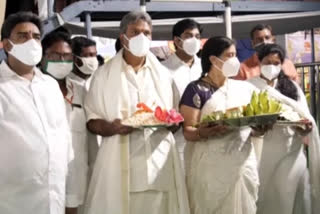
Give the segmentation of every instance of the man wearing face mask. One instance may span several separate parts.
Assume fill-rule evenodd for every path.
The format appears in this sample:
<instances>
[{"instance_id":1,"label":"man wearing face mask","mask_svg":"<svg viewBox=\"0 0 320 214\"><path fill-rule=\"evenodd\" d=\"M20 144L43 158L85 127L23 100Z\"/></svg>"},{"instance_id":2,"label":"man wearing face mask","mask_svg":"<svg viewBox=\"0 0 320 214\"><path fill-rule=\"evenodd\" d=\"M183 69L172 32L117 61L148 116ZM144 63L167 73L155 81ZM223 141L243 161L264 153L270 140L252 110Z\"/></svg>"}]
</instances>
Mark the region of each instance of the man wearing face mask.
<instances>
[{"instance_id":1,"label":"man wearing face mask","mask_svg":"<svg viewBox=\"0 0 320 214\"><path fill-rule=\"evenodd\" d=\"M69 75L69 79L70 78L78 82L82 85L88 90L90 85L91 75L98 69L99 63L97 57L97 55L96 42L92 40L85 37L79 36L78 37L74 37L72 40L72 51L74 56L73 60L74 62L74 66L72 71Z\"/></svg>"},{"instance_id":2,"label":"man wearing face mask","mask_svg":"<svg viewBox=\"0 0 320 214\"><path fill-rule=\"evenodd\" d=\"M72 135L72 144L74 151L74 160L72 164L74 165L74 171L70 175L67 180L73 194L70 194L67 199L67 214L71 214L76 213L78 207L84 203L87 188L88 170L88 135L86 127L86 120L83 105L85 93L85 88L77 83L78 82L68 77L73 67L73 56L71 46L71 39L68 33L58 30L46 35L42 42L43 50L44 55L41 64L44 71L53 77L58 81L65 102L67 118L68 120Z\"/></svg>"},{"instance_id":3,"label":"man wearing face mask","mask_svg":"<svg viewBox=\"0 0 320 214\"><path fill-rule=\"evenodd\" d=\"M129 126L122 125L121 121L133 115L137 108L137 103L144 103L153 108L160 106L170 110L173 106L172 90L170 74L166 68L162 66L155 56L149 51L151 40L152 23L151 18L146 12L131 12L124 16L120 24L120 40L123 48L94 74L90 89L86 97L85 106L87 117L87 126L90 131L103 137L102 143L99 150L90 184L85 207L85 214L103 214L107 213L136 214L146 213L151 214L189 214L186 190L177 151L172 133L165 128L145 129L134 129Z\"/></svg>"},{"instance_id":4,"label":"man wearing face mask","mask_svg":"<svg viewBox=\"0 0 320 214\"><path fill-rule=\"evenodd\" d=\"M79 92L86 92L82 97L88 92L90 85L92 75L98 68L99 64L97 56L96 41L81 36L77 36L72 39L72 51L74 56L73 58L74 64L72 72L67 76L76 86L84 89ZM89 177L91 176L94 164L101 140L101 137L91 133L92 132L87 132L88 136L88 151Z\"/></svg>"},{"instance_id":5,"label":"man wearing face mask","mask_svg":"<svg viewBox=\"0 0 320 214\"><path fill-rule=\"evenodd\" d=\"M172 34L176 52L168 57L169 58L162 63L168 68L172 75L174 87L174 100L175 108L178 109L178 105L181 97L186 87L190 82L195 80L200 77L202 72L200 59L195 55L199 52L201 43L200 38L201 33L201 29L200 24L195 21L191 19L185 19L176 23L173 28ZM184 151L185 141L181 129L175 133L175 137L178 148L180 158L184 167Z\"/></svg>"},{"instance_id":6,"label":"man wearing face mask","mask_svg":"<svg viewBox=\"0 0 320 214\"><path fill-rule=\"evenodd\" d=\"M8 16L2 27L1 36L7 56L7 61L2 61L0 68L0 187L0 213L11 214L23 213L44 214L64 214L65 209L66 193L70 188L66 184L66 175L72 171L69 165L73 157L70 132L65 112L65 106L57 82L49 76L42 73L36 66L40 61L42 56L41 35L41 22L37 16L31 13L21 12Z\"/></svg>"},{"instance_id":7,"label":"man wearing face mask","mask_svg":"<svg viewBox=\"0 0 320 214\"><path fill-rule=\"evenodd\" d=\"M163 65L164 65L168 68L172 75L179 97L178 96L179 101L187 85L192 81L198 79L201 75L201 63L199 58L195 55L199 52L201 44L200 37L201 33L201 29L200 24L195 21L191 19L185 19L180 21L174 25L172 34L174 43L176 49L175 53L169 56L167 60L163 61Z\"/></svg>"},{"instance_id":8,"label":"man wearing face mask","mask_svg":"<svg viewBox=\"0 0 320 214\"><path fill-rule=\"evenodd\" d=\"M252 29L250 34L252 42L252 45L257 52L266 44L274 43L275 42L275 38L272 34L272 29L270 25L258 24ZM235 79L244 80L250 79L253 77L259 76L261 72L260 69L260 63L257 55L256 53L253 55L248 59L244 61L241 65L239 73L235 78ZM297 72L294 65L289 59L285 59L284 64L283 62L282 68L285 74L289 76L289 78L295 81L299 84L300 80Z\"/></svg>"}]
</instances>

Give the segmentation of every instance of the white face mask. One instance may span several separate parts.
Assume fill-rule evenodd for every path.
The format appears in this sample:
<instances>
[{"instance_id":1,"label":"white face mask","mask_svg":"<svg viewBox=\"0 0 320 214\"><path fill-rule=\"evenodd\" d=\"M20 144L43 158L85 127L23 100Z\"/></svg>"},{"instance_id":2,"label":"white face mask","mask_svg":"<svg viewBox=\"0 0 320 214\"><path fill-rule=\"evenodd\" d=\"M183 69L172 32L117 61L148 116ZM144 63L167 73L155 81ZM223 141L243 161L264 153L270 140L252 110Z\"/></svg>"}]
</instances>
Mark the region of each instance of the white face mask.
<instances>
[{"instance_id":1,"label":"white face mask","mask_svg":"<svg viewBox=\"0 0 320 214\"><path fill-rule=\"evenodd\" d=\"M217 57L215 58L219 59L222 63L223 61L223 65L221 70L224 76L228 78L228 77L232 77L237 75L239 71L240 67L240 63L237 57L233 57L228 59L229 60L224 61Z\"/></svg>"},{"instance_id":2,"label":"white face mask","mask_svg":"<svg viewBox=\"0 0 320 214\"><path fill-rule=\"evenodd\" d=\"M142 57L145 56L148 52L150 48L151 42L151 40L142 33L140 33L140 34L130 39L129 40L125 34L124 36L128 41L129 42L128 47L123 46L134 55L138 57Z\"/></svg>"},{"instance_id":3,"label":"white face mask","mask_svg":"<svg viewBox=\"0 0 320 214\"><path fill-rule=\"evenodd\" d=\"M14 44L12 41L8 40L11 43L12 47L12 48L8 53L13 56L20 61L25 64L30 66L34 66L40 62L42 57L42 48L40 44L34 39L31 39L21 44Z\"/></svg>"},{"instance_id":4,"label":"white face mask","mask_svg":"<svg viewBox=\"0 0 320 214\"><path fill-rule=\"evenodd\" d=\"M183 41L183 45L182 47L183 49L188 55L193 56L200 50L201 43L200 40L194 37L190 38L183 40L181 38L178 38L182 41Z\"/></svg>"},{"instance_id":5,"label":"white face mask","mask_svg":"<svg viewBox=\"0 0 320 214\"><path fill-rule=\"evenodd\" d=\"M261 72L264 77L271 81L272 80L278 77L279 74L281 70L281 66L279 64L278 66L270 64L271 65L262 65L261 68Z\"/></svg>"},{"instance_id":6,"label":"white face mask","mask_svg":"<svg viewBox=\"0 0 320 214\"><path fill-rule=\"evenodd\" d=\"M54 77L55 79L60 80L64 79L72 70L73 68L73 61L47 61L45 68L45 71Z\"/></svg>"},{"instance_id":7,"label":"white face mask","mask_svg":"<svg viewBox=\"0 0 320 214\"><path fill-rule=\"evenodd\" d=\"M83 73L87 75L91 75L94 71L96 71L99 65L99 63L97 59L97 57L83 57L75 56L81 60L83 65L82 66L78 66L75 62L76 67Z\"/></svg>"}]
</instances>

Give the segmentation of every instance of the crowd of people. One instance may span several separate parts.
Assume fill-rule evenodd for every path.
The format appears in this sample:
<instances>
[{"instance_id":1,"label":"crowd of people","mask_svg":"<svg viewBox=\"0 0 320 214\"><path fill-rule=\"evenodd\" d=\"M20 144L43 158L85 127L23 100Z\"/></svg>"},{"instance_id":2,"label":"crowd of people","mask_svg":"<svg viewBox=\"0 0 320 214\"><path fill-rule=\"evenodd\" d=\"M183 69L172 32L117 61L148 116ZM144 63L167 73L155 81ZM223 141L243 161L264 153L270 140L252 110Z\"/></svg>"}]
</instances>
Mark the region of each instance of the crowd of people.
<instances>
[{"instance_id":1,"label":"crowd of people","mask_svg":"<svg viewBox=\"0 0 320 214\"><path fill-rule=\"evenodd\" d=\"M93 40L79 36L72 38L69 32L63 29L58 29L42 37L41 21L36 15L26 12L11 14L2 25L1 37L7 57L0 65L0 213L7 214L168 214L317 214L320 210L320 149L318 128L309 111L305 96L300 88L298 75L292 62L286 58L284 49L276 43L271 26L259 24L249 33L256 52L253 56L242 63L238 61L235 41L224 36L209 37L201 50L201 25L192 19L184 19L173 25L172 38L176 51L167 59L161 62L149 51L152 38L152 19L146 12L132 11L123 17L120 24L116 56L105 63L99 62L96 44ZM204 115L249 104L253 92L267 91L272 98L279 101L308 121L304 127L294 126L246 126L237 128L224 125L204 125L196 126ZM185 120L180 126L138 129L125 125L121 122L136 112L138 103L178 110ZM308 141L308 156L304 150L304 144ZM254 146L263 143L260 153Z\"/></svg>"}]
</instances>

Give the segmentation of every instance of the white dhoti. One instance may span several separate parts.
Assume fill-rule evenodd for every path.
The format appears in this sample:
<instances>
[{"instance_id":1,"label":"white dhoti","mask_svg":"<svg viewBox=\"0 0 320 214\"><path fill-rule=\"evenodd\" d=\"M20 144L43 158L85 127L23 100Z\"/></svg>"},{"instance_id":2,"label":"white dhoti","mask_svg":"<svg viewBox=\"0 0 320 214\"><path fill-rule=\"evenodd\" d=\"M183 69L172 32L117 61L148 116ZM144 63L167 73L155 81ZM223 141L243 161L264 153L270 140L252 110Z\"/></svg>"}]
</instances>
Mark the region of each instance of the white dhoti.
<instances>
[{"instance_id":1,"label":"white dhoti","mask_svg":"<svg viewBox=\"0 0 320 214\"><path fill-rule=\"evenodd\" d=\"M134 130L131 134L124 136L116 135L109 137L104 137L95 164L89 188L85 209L85 214L144 214L189 214L189 209L185 185L178 155L172 133L164 128L154 129ZM89 91L86 102L87 119L104 119L108 121L112 121L117 118L122 119L132 115L138 102L154 103L168 109L172 109L172 91L170 79L165 69L152 54L148 54L145 65L136 73L124 62L121 50L116 56L96 72Z\"/></svg>"}]
</instances>

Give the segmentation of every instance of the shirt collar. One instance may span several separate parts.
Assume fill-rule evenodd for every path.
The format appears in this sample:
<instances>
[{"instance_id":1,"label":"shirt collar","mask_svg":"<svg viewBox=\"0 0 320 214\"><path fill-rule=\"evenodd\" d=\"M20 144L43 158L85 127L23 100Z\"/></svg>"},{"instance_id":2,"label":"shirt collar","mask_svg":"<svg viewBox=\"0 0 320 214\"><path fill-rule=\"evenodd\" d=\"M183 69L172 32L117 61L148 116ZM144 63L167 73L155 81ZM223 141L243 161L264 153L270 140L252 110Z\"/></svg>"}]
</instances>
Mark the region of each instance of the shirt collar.
<instances>
[{"instance_id":1,"label":"shirt collar","mask_svg":"<svg viewBox=\"0 0 320 214\"><path fill-rule=\"evenodd\" d=\"M5 60L3 60L0 65L0 71L1 69L0 76L0 77L9 78L17 77L18 78L24 79L15 72L10 68ZM44 77L43 73L35 66L34 68L34 72L35 72L34 78L38 78L43 79Z\"/></svg>"},{"instance_id":2,"label":"shirt collar","mask_svg":"<svg viewBox=\"0 0 320 214\"><path fill-rule=\"evenodd\" d=\"M147 69L151 69L151 64L150 60L146 55L146 59L144 65L138 70ZM125 60L124 59L123 57L122 60L123 58L122 62L123 60L124 71L133 70L133 67L131 65L127 64Z\"/></svg>"},{"instance_id":3,"label":"shirt collar","mask_svg":"<svg viewBox=\"0 0 320 214\"><path fill-rule=\"evenodd\" d=\"M174 61L180 63L178 64L184 65L189 67L186 63L177 56L175 52L173 55L173 59ZM200 59L195 55L194 57L194 61L191 67L192 67L197 64L200 63Z\"/></svg>"},{"instance_id":4,"label":"shirt collar","mask_svg":"<svg viewBox=\"0 0 320 214\"><path fill-rule=\"evenodd\" d=\"M71 80L75 80L77 82L81 83L85 83L86 81L86 80L80 77L73 72L71 71L69 75L68 75Z\"/></svg>"}]
</instances>

